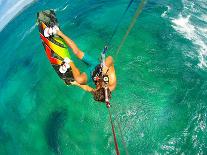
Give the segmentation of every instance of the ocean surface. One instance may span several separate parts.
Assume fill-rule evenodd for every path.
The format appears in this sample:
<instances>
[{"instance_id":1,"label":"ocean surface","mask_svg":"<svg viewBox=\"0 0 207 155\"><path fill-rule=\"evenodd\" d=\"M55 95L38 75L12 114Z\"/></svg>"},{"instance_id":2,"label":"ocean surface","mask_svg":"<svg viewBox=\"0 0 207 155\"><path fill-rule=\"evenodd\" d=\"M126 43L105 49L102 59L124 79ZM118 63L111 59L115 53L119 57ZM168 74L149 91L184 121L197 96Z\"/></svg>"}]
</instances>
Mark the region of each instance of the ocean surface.
<instances>
[{"instance_id":1,"label":"ocean surface","mask_svg":"<svg viewBox=\"0 0 207 155\"><path fill-rule=\"evenodd\" d=\"M49 64L39 37L38 29L36 23L36 13L41 10L54 9L60 24L61 29L76 42L80 49L98 58L104 46L107 42L127 5L130 0L34 0L12 0L0 0L0 57L1 61L0 72L0 155L67 155L71 154L78 155L102 155L115 154L114 144L107 109L105 105L94 101L91 95L73 86L68 87L62 82ZM119 147L121 154L125 154L124 147L121 142L121 134L118 129L120 125L129 155L164 154L207 155L207 18L207 0L148 0L134 27L130 33L123 47L116 58L115 65L118 80L117 87L112 97L111 106ZM135 0L122 20L117 32L112 40L108 55L115 56L116 51L140 2ZM85 69L85 65L71 54L74 61L81 70Z\"/></svg>"}]
</instances>

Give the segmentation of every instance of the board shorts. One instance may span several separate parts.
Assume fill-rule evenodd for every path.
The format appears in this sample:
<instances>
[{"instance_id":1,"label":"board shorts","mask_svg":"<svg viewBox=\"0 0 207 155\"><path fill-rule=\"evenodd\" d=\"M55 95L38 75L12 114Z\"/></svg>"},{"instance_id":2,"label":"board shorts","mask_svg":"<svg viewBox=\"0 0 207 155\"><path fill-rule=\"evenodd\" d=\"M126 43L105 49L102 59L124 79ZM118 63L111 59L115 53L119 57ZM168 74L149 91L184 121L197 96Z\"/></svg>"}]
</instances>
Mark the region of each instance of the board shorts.
<instances>
[{"instance_id":1,"label":"board shorts","mask_svg":"<svg viewBox=\"0 0 207 155\"><path fill-rule=\"evenodd\" d=\"M86 53L84 53L84 55L82 59L82 60L88 67L86 71L85 70L86 75L87 73L88 81L92 81L92 75L95 69L100 63L98 60L92 57Z\"/></svg>"}]
</instances>

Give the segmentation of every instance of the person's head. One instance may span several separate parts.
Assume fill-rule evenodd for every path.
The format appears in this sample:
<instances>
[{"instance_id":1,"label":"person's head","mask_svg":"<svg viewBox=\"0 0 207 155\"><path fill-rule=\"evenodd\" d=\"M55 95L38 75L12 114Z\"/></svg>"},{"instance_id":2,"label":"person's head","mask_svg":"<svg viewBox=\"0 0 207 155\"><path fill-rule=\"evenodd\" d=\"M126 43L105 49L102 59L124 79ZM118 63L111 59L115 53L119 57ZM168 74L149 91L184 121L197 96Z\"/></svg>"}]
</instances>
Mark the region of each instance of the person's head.
<instances>
[{"instance_id":1,"label":"person's head","mask_svg":"<svg viewBox=\"0 0 207 155\"><path fill-rule=\"evenodd\" d=\"M101 102L105 102L105 89L106 88L102 87L98 89L93 92L93 96L95 101ZM111 97L111 90L110 92L109 88L107 88L108 99L112 98Z\"/></svg>"},{"instance_id":2,"label":"person's head","mask_svg":"<svg viewBox=\"0 0 207 155\"><path fill-rule=\"evenodd\" d=\"M96 77L95 86L96 84L96 89L98 89L104 87L106 84L107 86L109 82L109 78L108 75L102 75L104 76L100 75L102 76Z\"/></svg>"}]
</instances>

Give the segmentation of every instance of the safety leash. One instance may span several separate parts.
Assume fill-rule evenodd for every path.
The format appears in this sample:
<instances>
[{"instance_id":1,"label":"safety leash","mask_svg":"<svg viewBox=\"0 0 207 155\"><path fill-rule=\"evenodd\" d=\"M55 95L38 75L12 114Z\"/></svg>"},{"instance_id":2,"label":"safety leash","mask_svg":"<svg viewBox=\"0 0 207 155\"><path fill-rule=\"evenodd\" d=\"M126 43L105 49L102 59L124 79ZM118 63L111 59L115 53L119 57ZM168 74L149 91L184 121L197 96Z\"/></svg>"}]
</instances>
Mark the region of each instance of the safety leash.
<instances>
[{"instance_id":1,"label":"safety leash","mask_svg":"<svg viewBox=\"0 0 207 155\"><path fill-rule=\"evenodd\" d=\"M111 36L106 45L109 47L111 44L111 42L115 35L121 23L124 18L124 17L126 14L128 10L132 4L134 0L130 0L130 1L127 6L125 10L121 16L118 22L114 28L114 29Z\"/></svg>"},{"instance_id":2,"label":"safety leash","mask_svg":"<svg viewBox=\"0 0 207 155\"><path fill-rule=\"evenodd\" d=\"M118 120L114 120L117 122L120 136L121 136L122 144L123 144L126 155L129 155L128 151L125 140L124 139L124 138L121 126L119 121Z\"/></svg>"},{"instance_id":3,"label":"safety leash","mask_svg":"<svg viewBox=\"0 0 207 155\"><path fill-rule=\"evenodd\" d=\"M114 141L116 153L118 155L120 155L117 141L116 136L116 135L113 122L112 120L112 116L110 110L110 104L108 96L107 86L105 86L105 100L106 106L108 110L110 121L112 129L112 130Z\"/></svg>"},{"instance_id":4,"label":"safety leash","mask_svg":"<svg viewBox=\"0 0 207 155\"><path fill-rule=\"evenodd\" d=\"M112 130L115 147L116 153L118 155L120 155L117 141L116 136L116 135L113 122L112 120L112 116L110 110L110 104L108 90L108 82L110 81L103 79L104 81L105 97L105 103L109 113L109 116ZM105 64L105 55L108 49L108 48L109 47L105 46L101 54L101 62L102 68ZM105 77L103 76L107 77L108 76L103 75L103 71L102 73L102 77Z\"/></svg>"},{"instance_id":5,"label":"safety leash","mask_svg":"<svg viewBox=\"0 0 207 155\"><path fill-rule=\"evenodd\" d=\"M120 44L117 49L115 56L115 60L122 47L126 40L130 32L134 26L136 22L137 19L141 13L144 7L145 3L148 0L141 0L141 1L129 26L127 31L122 39L121 43ZM123 13L119 21L115 27L113 32L109 40L104 48L104 49L101 54L101 62L102 68L105 64L105 55L108 49L108 46L110 46L112 40L117 31L120 24L123 18L127 12L131 5L134 0L130 0L130 1L127 7ZM108 88L106 83L105 85L105 103L108 110L110 120L113 136L115 146L116 154L119 155L120 155L115 131L114 126L112 119L112 117L110 109L110 104L108 96ZM120 125L118 124L119 125L119 129L121 133L122 141L123 144L126 152L127 155L128 153L128 151L125 142L123 138L122 131Z\"/></svg>"},{"instance_id":6,"label":"safety leash","mask_svg":"<svg viewBox=\"0 0 207 155\"><path fill-rule=\"evenodd\" d=\"M133 17L127 30L124 36L121 41L121 42L118 47L115 55L115 61L116 59L116 58L121 49L127 38L130 32L134 26L136 22L144 7L147 0L141 0L141 1Z\"/></svg>"},{"instance_id":7,"label":"safety leash","mask_svg":"<svg viewBox=\"0 0 207 155\"><path fill-rule=\"evenodd\" d=\"M110 121L112 129L112 130L114 141L116 153L117 155L121 155L120 154L117 141L116 136L116 135L113 122L112 119L112 118L110 110L110 105L109 107L107 102L106 104L109 114ZM109 102L109 104L110 104L110 103Z\"/></svg>"}]
</instances>

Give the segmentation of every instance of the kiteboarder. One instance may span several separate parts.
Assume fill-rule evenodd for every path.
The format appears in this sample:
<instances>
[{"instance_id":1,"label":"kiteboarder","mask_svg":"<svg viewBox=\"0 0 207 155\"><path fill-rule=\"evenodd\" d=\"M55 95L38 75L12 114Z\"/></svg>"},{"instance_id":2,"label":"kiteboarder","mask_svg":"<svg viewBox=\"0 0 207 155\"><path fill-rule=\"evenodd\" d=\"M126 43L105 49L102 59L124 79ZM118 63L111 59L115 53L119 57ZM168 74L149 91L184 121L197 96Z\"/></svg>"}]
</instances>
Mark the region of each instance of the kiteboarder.
<instances>
[{"instance_id":1,"label":"kiteboarder","mask_svg":"<svg viewBox=\"0 0 207 155\"><path fill-rule=\"evenodd\" d=\"M110 100L111 96L111 92L115 89L117 81L115 71L113 59L110 55L102 63L99 61L90 56L89 54L85 53L79 49L73 40L71 39L67 36L61 31L59 29L56 25L52 28L46 28L44 32L45 37L47 37L51 35L57 35L61 37L72 50L73 52L76 56L78 58L85 63L88 67L86 72L81 72L76 66L72 60L68 58L64 59L64 63L60 66L59 71L63 73L67 71L67 69L71 67L73 75L73 76L75 80L72 84L78 86L84 90L92 93L96 101L105 102L105 97L106 89L105 89L107 86L107 93ZM89 86L90 81L91 81L95 84L96 88L91 88L93 87Z\"/></svg>"}]
</instances>

